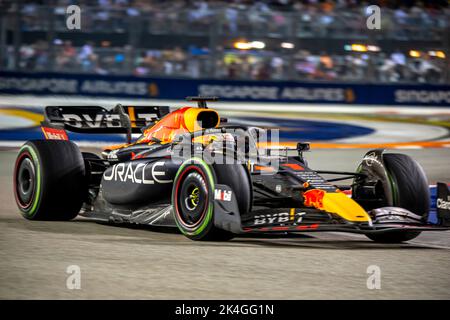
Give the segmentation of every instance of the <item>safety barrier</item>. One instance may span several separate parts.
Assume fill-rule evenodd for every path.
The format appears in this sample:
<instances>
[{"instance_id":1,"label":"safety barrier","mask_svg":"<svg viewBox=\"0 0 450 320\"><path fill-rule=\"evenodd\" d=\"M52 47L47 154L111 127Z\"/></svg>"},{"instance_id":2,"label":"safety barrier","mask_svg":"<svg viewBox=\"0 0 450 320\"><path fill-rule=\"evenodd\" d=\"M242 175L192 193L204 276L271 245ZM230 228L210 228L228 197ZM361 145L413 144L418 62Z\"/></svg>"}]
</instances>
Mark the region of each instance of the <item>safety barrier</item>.
<instances>
[{"instance_id":1,"label":"safety barrier","mask_svg":"<svg viewBox=\"0 0 450 320\"><path fill-rule=\"evenodd\" d=\"M115 76L48 73L33 73L0 71L0 94L66 95L99 96L108 97L156 99L168 99L179 100L191 95L214 95L225 101L270 102L283 102L319 104L335 104L417 106L429 106L450 107L450 85L412 85L336 83L322 83L300 82L252 81L210 80L136 77L130 76Z\"/></svg>"}]
</instances>

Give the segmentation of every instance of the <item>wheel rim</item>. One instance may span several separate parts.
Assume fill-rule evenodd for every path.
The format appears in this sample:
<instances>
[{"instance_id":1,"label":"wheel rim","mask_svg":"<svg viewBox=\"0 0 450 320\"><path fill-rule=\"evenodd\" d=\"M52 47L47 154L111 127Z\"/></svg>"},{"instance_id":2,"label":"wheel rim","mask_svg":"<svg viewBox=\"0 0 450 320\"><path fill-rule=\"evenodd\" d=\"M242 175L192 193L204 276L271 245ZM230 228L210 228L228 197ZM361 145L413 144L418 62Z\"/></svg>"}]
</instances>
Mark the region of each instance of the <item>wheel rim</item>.
<instances>
[{"instance_id":1,"label":"wheel rim","mask_svg":"<svg viewBox=\"0 0 450 320\"><path fill-rule=\"evenodd\" d=\"M186 227L193 228L201 223L207 211L209 199L208 190L204 176L201 171L191 170L186 172L184 176L180 181L180 189L176 195L177 213L181 223Z\"/></svg>"},{"instance_id":2,"label":"wheel rim","mask_svg":"<svg viewBox=\"0 0 450 320\"><path fill-rule=\"evenodd\" d=\"M31 205L35 191L36 179L36 172L34 164L30 157L25 153L24 156L19 160L17 172L16 177L16 181L15 192L20 206L25 209Z\"/></svg>"},{"instance_id":3,"label":"wheel rim","mask_svg":"<svg viewBox=\"0 0 450 320\"><path fill-rule=\"evenodd\" d=\"M189 195L185 196L185 204L189 211L195 210L199 203L199 187L192 185L191 186L189 189L191 189L190 193L188 190L188 194Z\"/></svg>"}]
</instances>

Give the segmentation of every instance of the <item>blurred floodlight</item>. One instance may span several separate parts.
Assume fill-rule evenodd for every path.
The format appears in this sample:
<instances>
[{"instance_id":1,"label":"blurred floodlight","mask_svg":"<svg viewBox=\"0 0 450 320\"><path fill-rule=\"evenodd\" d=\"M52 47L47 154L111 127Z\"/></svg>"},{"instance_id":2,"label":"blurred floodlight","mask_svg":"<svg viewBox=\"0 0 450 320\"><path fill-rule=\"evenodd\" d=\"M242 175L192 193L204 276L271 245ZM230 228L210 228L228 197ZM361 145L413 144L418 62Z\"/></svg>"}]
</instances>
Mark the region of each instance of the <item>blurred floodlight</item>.
<instances>
[{"instance_id":1,"label":"blurred floodlight","mask_svg":"<svg viewBox=\"0 0 450 320\"><path fill-rule=\"evenodd\" d=\"M409 53L410 56L416 58L420 57L421 55L419 51L415 50L410 50Z\"/></svg>"},{"instance_id":2,"label":"blurred floodlight","mask_svg":"<svg viewBox=\"0 0 450 320\"><path fill-rule=\"evenodd\" d=\"M240 41L236 42L235 41L234 46L235 48L241 50L248 50L252 48L251 44L247 42L243 42Z\"/></svg>"},{"instance_id":3,"label":"blurred floodlight","mask_svg":"<svg viewBox=\"0 0 450 320\"><path fill-rule=\"evenodd\" d=\"M352 51L360 52L364 52L368 51L367 47L366 45L358 44L352 44L351 47Z\"/></svg>"},{"instance_id":4,"label":"blurred floodlight","mask_svg":"<svg viewBox=\"0 0 450 320\"><path fill-rule=\"evenodd\" d=\"M440 58L445 59L446 57L445 53L442 51L430 51L427 53L431 56Z\"/></svg>"},{"instance_id":5,"label":"blurred floodlight","mask_svg":"<svg viewBox=\"0 0 450 320\"><path fill-rule=\"evenodd\" d=\"M378 52L381 50L379 46L373 45L358 44L354 44L348 45L348 44L344 46L344 50L346 51L365 52L369 51L372 52Z\"/></svg>"},{"instance_id":6,"label":"blurred floodlight","mask_svg":"<svg viewBox=\"0 0 450 320\"><path fill-rule=\"evenodd\" d=\"M264 49L266 45L265 44L264 42L258 41L246 42L242 41L238 41L234 43L234 47L237 49L241 50L258 49Z\"/></svg>"},{"instance_id":7,"label":"blurred floodlight","mask_svg":"<svg viewBox=\"0 0 450 320\"><path fill-rule=\"evenodd\" d=\"M260 41L252 41L250 44L251 47L257 49L264 49L265 47L265 43Z\"/></svg>"},{"instance_id":8,"label":"blurred floodlight","mask_svg":"<svg viewBox=\"0 0 450 320\"><path fill-rule=\"evenodd\" d=\"M281 45L282 48L288 49L292 49L296 46L292 43L288 42L282 42Z\"/></svg>"},{"instance_id":9,"label":"blurred floodlight","mask_svg":"<svg viewBox=\"0 0 450 320\"><path fill-rule=\"evenodd\" d=\"M446 57L445 53L442 51L437 51L436 54L437 57L445 59Z\"/></svg>"}]
</instances>

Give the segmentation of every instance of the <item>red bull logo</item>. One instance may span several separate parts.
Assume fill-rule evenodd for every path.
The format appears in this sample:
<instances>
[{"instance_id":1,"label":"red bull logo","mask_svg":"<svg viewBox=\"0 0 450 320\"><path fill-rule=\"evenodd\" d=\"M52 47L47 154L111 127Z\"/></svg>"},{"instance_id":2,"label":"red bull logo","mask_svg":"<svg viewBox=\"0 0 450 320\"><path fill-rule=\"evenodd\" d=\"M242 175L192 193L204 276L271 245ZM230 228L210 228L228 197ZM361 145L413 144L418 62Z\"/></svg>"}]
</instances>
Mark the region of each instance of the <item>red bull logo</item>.
<instances>
[{"instance_id":1,"label":"red bull logo","mask_svg":"<svg viewBox=\"0 0 450 320\"><path fill-rule=\"evenodd\" d=\"M313 207L317 209L327 211L325 212L333 213L348 221L366 222L370 222L371 220L369 216L363 208L356 202L343 193L341 192L328 192L318 189L314 189L307 191L303 194L304 198L304 206Z\"/></svg>"},{"instance_id":2,"label":"red bull logo","mask_svg":"<svg viewBox=\"0 0 450 320\"><path fill-rule=\"evenodd\" d=\"M323 210L324 206L323 201L324 196L326 192L323 190L316 189L312 189L312 190L307 191L303 194L304 198L304 205L310 207L315 207L315 208Z\"/></svg>"}]
</instances>

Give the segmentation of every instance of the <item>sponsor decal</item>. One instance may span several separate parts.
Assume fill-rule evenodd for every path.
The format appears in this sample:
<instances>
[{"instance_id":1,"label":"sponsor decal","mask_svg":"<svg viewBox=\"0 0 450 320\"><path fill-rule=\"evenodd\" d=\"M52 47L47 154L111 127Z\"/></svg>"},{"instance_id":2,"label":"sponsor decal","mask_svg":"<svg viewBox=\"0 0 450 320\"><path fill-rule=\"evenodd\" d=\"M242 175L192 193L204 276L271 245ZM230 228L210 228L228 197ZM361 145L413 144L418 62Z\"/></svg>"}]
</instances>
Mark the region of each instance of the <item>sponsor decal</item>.
<instances>
[{"instance_id":1,"label":"sponsor decal","mask_svg":"<svg viewBox=\"0 0 450 320\"><path fill-rule=\"evenodd\" d=\"M437 208L446 210L450 210L450 196L446 198L448 199L446 200L442 198L438 198L436 204Z\"/></svg>"},{"instance_id":2,"label":"sponsor decal","mask_svg":"<svg viewBox=\"0 0 450 320\"><path fill-rule=\"evenodd\" d=\"M413 103L430 104L450 104L450 90L395 90L395 102L402 103L408 103L415 104Z\"/></svg>"},{"instance_id":3,"label":"sponsor decal","mask_svg":"<svg viewBox=\"0 0 450 320\"><path fill-rule=\"evenodd\" d=\"M349 99L346 88L333 88L319 87L315 88L298 86L292 87L263 86L247 85L242 86L236 85L215 85L201 84L198 88L199 95L212 96L217 96L228 99L241 99L264 100L290 100L294 101L298 100L311 101L345 102Z\"/></svg>"},{"instance_id":4,"label":"sponsor decal","mask_svg":"<svg viewBox=\"0 0 450 320\"><path fill-rule=\"evenodd\" d=\"M327 101L344 102L346 99L345 92L345 88L318 88L296 87L291 88L285 87L287 88L283 88L280 97L281 99L292 100L298 100L313 101L317 100L322 101Z\"/></svg>"},{"instance_id":5,"label":"sponsor decal","mask_svg":"<svg viewBox=\"0 0 450 320\"><path fill-rule=\"evenodd\" d=\"M120 81L98 80L85 80L80 83L80 92L82 93L101 94L99 93L110 94L121 94L143 96L148 96L148 83L143 81Z\"/></svg>"},{"instance_id":6,"label":"sponsor decal","mask_svg":"<svg viewBox=\"0 0 450 320\"><path fill-rule=\"evenodd\" d=\"M44 135L47 140L69 140L65 130L61 129L45 127L41 127L42 131Z\"/></svg>"},{"instance_id":7,"label":"sponsor decal","mask_svg":"<svg viewBox=\"0 0 450 320\"><path fill-rule=\"evenodd\" d=\"M119 115L108 115L98 114L94 116L96 117L92 117L88 114L62 114L63 118L65 122L74 127L83 128L83 127L94 128L99 128L103 126L110 127L121 127Z\"/></svg>"},{"instance_id":8,"label":"sponsor decal","mask_svg":"<svg viewBox=\"0 0 450 320\"><path fill-rule=\"evenodd\" d=\"M153 184L157 183L162 184L166 183L170 183L174 180L163 179L166 174L164 170L164 162L146 163L141 163L135 164L130 162L128 163L121 163L114 165L110 171L105 172L103 178L107 181L112 181L129 182L139 184Z\"/></svg>"},{"instance_id":9,"label":"sponsor decal","mask_svg":"<svg viewBox=\"0 0 450 320\"><path fill-rule=\"evenodd\" d=\"M245 232L251 232L253 231L258 232L279 231L303 231L314 230L318 229L320 225L318 224L311 224L309 225L304 225L284 226L264 227L251 227L243 228L244 233Z\"/></svg>"},{"instance_id":10,"label":"sponsor decal","mask_svg":"<svg viewBox=\"0 0 450 320\"><path fill-rule=\"evenodd\" d=\"M314 207L318 209L322 209L324 208L323 203L323 198L326 192L323 190L316 189L312 189L312 190L307 191L303 194L304 200L304 205L308 207Z\"/></svg>"},{"instance_id":11,"label":"sponsor decal","mask_svg":"<svg viewBox=\"0 0 450 320\"><path fill-rule=\"evenodd\" d=\"M23 92L38 92L43 93L48 92L66 94L104 94L115 95L119 94L135 96L148 96L149 92L149 84L145 81L126 81L96 80L98 79L90 80L74 79L70 77L65 78L55 77L51 77L33 78L25 76L21 77L6 77L0 77L0 90L17 90ZM150 92L154 94L158 91L154 89Z\"/></svg>"},{"instance_id":12,"label":"sponsor decal","mask_svg":"<svg viewBox=\"0 0 450 320\"><path fill-rule=\"evenodd\" d=\"M24 72L14 72L2 71L0 75L0 92L14 94L19 93L77 95L130 97L145 98L157 97L161 99L181 99L195 92L199 95L214 95L226 100L267 101L331 103L382 105L426 105L447 106L450 102L450 91L448 85L426 85L422 84L403 86L397 84L373 85L358 84L346 85L336 83L332 84L306 83L287 81L258 84L252 81L242 81L236 82L227 80L161 79L148 77L89 75L76 74L38 73L29 74Z\"/></svg>"},{"instance_id":13,"label":"sponsor decal","mask_svg":"<svg viewBox=\"0 0 450 320\"><path fill-rule=\"evenodd\" d=\"M304 215L306 214L306 212L302 212L296 213L291 210L291 212L281 212L270 214L255 215L253 225L261 225L270 224L285 223L289 222L294 223L301 223Z\"/></svg>"},{"instance_id":14,"label":"sponsor decal","mask_svg":"<svg viewBox=\"0 0 450 320\"><path fill-rule=\"evenodd\" d=\"M97 114L94 116L87 114L63 114L64 121L69 123L72 126L80 128L91 128L112 127L121 127L120 115L116 114ZM157 119L157 114L151 113L140 113L136 115L137 120L138 119L144 120L147 124Z\"/></svg>"},{"instance_id":15,"label":"sponsor decal","mask_svg":"<svg viewBox=\"0 0 450 320\"><path fill-rule=\"evenodd\" d=\"M231 190L227 190L215 189L214 195L214 199L216 200L225 201L231 201L232 196L232 192Z\"/></svg>"},{"instance_id":16,"label":"sponsor decal","mask_svg":"<svg viewBox=\"0 0 450 320\"><path fill-rule=\"evenodd\" d=\"M45 92L47 91L53 93L69 93L76 94L78 90L78 81L73 79L47 78L30 78L26 77L0 77L0 90L18 90L22 92Z\"/></svg>"},{"instance_id":17,"label":"sponsor decal","mask_svg":"<svg viewBox=\"0 0 450 320\"><path fill-rule=\"evenodd\" d=\"M303 185L304 188L312 187L314 189L320 189L333 192L337 189L332 185L325 180L315 172L310 170L306 170L304 171L296 171L295 173L301 180L305 181Z\"/></svg>"},{"instance_id":18,"label":"sponsor decal","mask_svg":"<svg viewBox=\"0 0 450 320\"><path fill-rule=\"evenodd\" d=\"M198 86L198 91L199 95L212 96L217 96L230 99L236 98L245 99L264 99L275 100L278 98L278 94L279 88L271 86L253 86L249 85L247 86L225 85L211 85L203 84Z\"/></svg>"}]
</instances>

